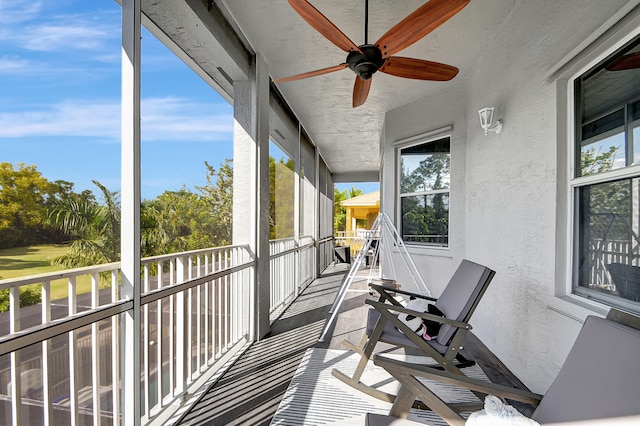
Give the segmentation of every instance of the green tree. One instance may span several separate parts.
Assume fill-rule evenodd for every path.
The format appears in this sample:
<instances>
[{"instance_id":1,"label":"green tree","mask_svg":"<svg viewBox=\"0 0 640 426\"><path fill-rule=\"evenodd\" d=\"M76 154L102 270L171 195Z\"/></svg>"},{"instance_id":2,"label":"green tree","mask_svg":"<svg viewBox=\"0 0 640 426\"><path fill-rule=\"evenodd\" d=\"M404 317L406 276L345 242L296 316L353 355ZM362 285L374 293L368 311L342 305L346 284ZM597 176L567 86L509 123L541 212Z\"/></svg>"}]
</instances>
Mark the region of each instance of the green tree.
<instances>
[{"instance_id":1,"label":"green tree","mask_svg":"<svg viewBox=\"0 0 640 426\"><path fill-rule=\"evenodd\" d=\"M270 160L270 239L277 239L293 237L294 227L294 204L295 172L295 161L289 158L285 161L283 157L277 162L272 156Z\"/></svg>"},{"instance_id":2,"label":"green tree","mask_svg":"<svg viewBox=\"0 0 640 426\"><path fill-rule=\"evenodd\" d=\"M341 203L346 200L352 198L362 195L362 190L352 186L349 190L345 190L341 191L334 187L334 232L342 231L346 231L346 208L343 207Z\"/></svg>"},{"instance_id":3,"label":"green tree","mask_svg":"<svg viewBox=\"0 0 640 426\"><path fill-rule=\"evenodd\" d=\"M209 220L205 222L209 225L203 229L209 236L212 243L217 246L222 246L232 244L233 194L233 168L231 159L227 159L222 163L217 171L207 162L204 163L207 168L207 184L202 187L196 186L196 188L201 194L207 208Z\"/></svg>"},{"instance_id":4,"label":"green tree","mask_svg":"<svg viewBox=\"0 0 640 426\"><path fill-rule=\"evenodd\" d=\"M51 182L42 176L34 165L28 166L23 163L18 164L16 170L11 163L4 162L0 164L0 248L9 248L49 242L59 242L62 236L46 224L47 208L57 199L71 192L73 184L62 181Z\"/></svg>"},{"instance_id":5,"label":"green tree","mask_svg":"<svg viewBox=\"0 0 640 426\"><path fill-rule=\"evenodd\" d=\"M631 190L629 181L619 181L602 184L592 185L588 189L591 206L596 206L600 212L619 214L629 218L630 212L630 202ZM588 175L602 173L612 170L614 165L615 156L618 150L618 147L612 147L607 151L601 152L592 147L581 152L581 169L583 175Z\"/></svg>"},{"instance_id":6,"label":"green tree","mask_svg":"<svg viewBox=\"0 0 640 426\"><path fill-rule=\"evenodd\" d=\"M146 203L144 209L147 229L145 233L146 237L145 242L150 243L146 255L173 253L202 247L193 240L198 238L194 234L194 227L201 226L200 220L206 220L204 204L196 194L183 187L180 191L165 191L153 200Z\"/></svg>"},{"instance_id":7,"label":"green tree","mask_svg":"<svg viewBox=\"0 0 640 426\"><path fill-rule=\"evenodd\" d=\"M103 204L99 204L90 196L69 196L56 200L48 215L48 223L60 230L71 238L70 248L67 253L54 259L52 263L71 268L114 262L120 260L120 204L118 192L111 192L103 185L94 179L93 183L101 190Z\"/></svg>"},{"instance_id":8,"label":"green tree","mask_svg":"<svg viewBox=\"0 0 640 426\"><path fill-rule=\"evenodd\" d=\"M441 236L448 235L448 194L437 193L402 197L402 228L403 235L436 235ZM403 162L402 167L403 171L400 184L402 193L409 193L445 189L449 187L450 165L450 154L431 153L419 162L418 166L410 172Z\"/></svg>"},{"instance_id":9,"label":"green tree","mask_svg":"<svg viewBox=\"0 0 640 426\"><path fill-rule=\"evenodd\" d=\"M430 154L425 157L413 171L409 172L403 161L402 168L403 172L400 184L402 193L410 193L419 191L443 189L449 186L448 178L450 174L450 156L447 154Z\"/></svg>"},{"instance_id":10,"label":"green tree","mask_svg":"<svg viewBox=\"0 0 640 426\"><path fill-rule=\"evenodd\" d=\"M233 173L232 160L227 159L217 170L207 162L204 163L207 169L207 184L203 186L196 186L199 194L192 192L184 187L178 191L166 191L154 199L143 203L141 219L144 255L164 254L215 246L231 245L232 235L232 221Z\"/></svg>"},{"instance_id":11,"label":"green tree","mask_svg":"<svg viewBox=\"0 0 640 426\"><path fill-rule=\"evenodd\" d=\"M334 187L334 233L340 231L345 231L346 227L346 209L341 205L342 201L347 199L347 190L340 191Z\"/></svg>"},{"instance_id":12,"label":"green tree","mask_svg":"<svg viewBox=\"0 0 640 426\"><path fill-rule=\"evenodd\" d=\"M161 212L157 210L157 205L150 201L143 201L141 205L140 221L141 227L141 257L148 257L166 253L170 240L170 236L164 227L164 223L160 221Z\"/></svg>"},{"instance_id":13,"label":"green tree","mask_svg":"<svg viewBox=\"0 0 640 426\"><path fill-rule=\"evenodd\" d=\"M354 187L353 186L349 189L348 194L348 198L353 198L359 196L363 194L362 190Z\"/></svg>"},{"instance_id":14,"label":"green tree","mask_svg":"<svg viewBox=\"0 0 640 426\"><path fill-rule=\"evenodd\" d=\"M589 218L589 232L593 238L605 240L609 239L618 240L632 239L632 203L633 183L629 180L619 180L581 187L580 191L582 215ZM581 167L582 175L589 175L608 172L613 169L618 147L610 147L605 153L592 147L581 152Z\"/></svg>"},{"instance_id":15,"label":"green tree","mask_svg":"<svg viewBox=\"0 0 640 426\"><path fill-rule=\"evenodd\" d=\"M606 152L596 151L595 147L589 148L581 152L581 172L583 176L602 173L613 169L614 162L618 147L612 146Z\"/></svg>"}]
</instances>

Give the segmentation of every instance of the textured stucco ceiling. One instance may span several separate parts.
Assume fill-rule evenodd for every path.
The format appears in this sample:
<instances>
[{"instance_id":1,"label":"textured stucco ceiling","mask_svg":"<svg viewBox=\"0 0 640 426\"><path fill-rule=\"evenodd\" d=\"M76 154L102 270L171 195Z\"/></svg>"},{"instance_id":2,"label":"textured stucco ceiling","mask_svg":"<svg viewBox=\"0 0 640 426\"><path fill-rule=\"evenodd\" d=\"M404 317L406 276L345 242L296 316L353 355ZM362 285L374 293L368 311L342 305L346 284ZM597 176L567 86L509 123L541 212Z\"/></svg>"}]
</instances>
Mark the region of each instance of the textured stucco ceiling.
<instances>
[{"instance_id":1,"label":"textured stucco ceiling","mask_svg":"<svg viewBox=\"0 0 640 426\"><path fill-rule=\"evenodd\" d=\"M465 8L430 34L396 55L450 64L461 70L451 82L432 82L400 78L378 72L374 76L369 96L364 106L354 109L351 105L353 87L356 76L348 69L298 81L277 83L277 87L305 128L338 181L377 180L380 158L380 142L385 115L389 111L452 85L463 84L484 52L492 48L492 42L518 0L472 0ZM328 41L299 16L286 0L216 0L212 3L202 0L187 0L183 3L172 0L144 0L143 9L150 21L172 40L213 80L229 94L228 85L237 78L247 78L242 66L248 60L236 49L227 58L222 54L220 37L211 37L211 31L231 40L226 47L240 40L267 63L271 77L275 79L340 64L346 60L346 53ZM358 45L364 44L365 0L311 0L312 4ZM426 0L369 0L369 21L368 42L373 43L384 33L423 4ZM211 22L211 12L206 9L213 5L230 24Z\"/></svg>"},{"instance_id":2,"label":"textured stucco ceiling","mask_svg":"<svg viewBox=\"0 0 640 426\"><path fill-rule=\"evenodd\" d=\"M460 68L460 74L450 82L431 82L399 78L381 73L375 74L368 99L364 105L355 109L350 105L355 76L349 69L302 80L277 84L278 88L300 119L338 179L356 170L364 172L377 172L379 165L379 142L386 112L464 79L485 49L490 49L492 39L516 2L515 0L472 0L464 9L440 27L397 55L446 63ZM308 25L292 8L286 0L221 0L254 50L264 56L274 79L339 64L345 61L346 54ZM312 0L311 3L358 45L364 43L364 0ZM420 0L369 0L369 43L373 43L389 29L425 2Z\"/></svg>"}]
</instances>

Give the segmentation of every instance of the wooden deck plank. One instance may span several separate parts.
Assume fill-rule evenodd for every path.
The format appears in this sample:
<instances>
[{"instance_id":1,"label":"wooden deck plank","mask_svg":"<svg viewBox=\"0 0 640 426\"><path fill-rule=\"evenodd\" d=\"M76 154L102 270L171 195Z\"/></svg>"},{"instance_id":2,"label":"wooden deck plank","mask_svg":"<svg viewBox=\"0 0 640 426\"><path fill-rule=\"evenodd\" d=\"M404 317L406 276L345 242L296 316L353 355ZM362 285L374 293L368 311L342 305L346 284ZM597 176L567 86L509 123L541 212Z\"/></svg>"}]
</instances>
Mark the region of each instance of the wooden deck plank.
<instances>
[{"instance_id":1,"label":"wooden deck plank","mask_svg":"<svg viewBox=\"0 0 640 426\"><path fill-rule=\"evenodd\" d=\"M181 425L268 425L276 411L281 400L306 350L315 345L323 330L329 311L346 270L346 265L329 274L315 280L281 316L273 325L270 334L262 340L254 343L244 355L209 389L180 422Z\"/></svg>"},{"instance_id":2,"label":"wooden deck plank","mask_svg":"<svg viewBox=\"0 0 640 426\"><path fill-rule=\"evenodd\" d=\"M179 424L184 425L268 425L275 414L282 398L306 350L312 347L335 349L345 349L341 342L345 339L357 344L364 332L368 307L363 301L368 297L366 277L354 281L342 304L335 325L323 343L318 341L329 315L329 311L346 272L346 265L338 265L335 269L311 283L272 326L271 332L266 338L253 344L249 349L202 397L182 419ZM491 380L498 383L524 388L523 384L470 332L465 343L465 351L471 358L476 359ZM530 408L518 407L525 411Z\"/></svg>"}]
</instances>

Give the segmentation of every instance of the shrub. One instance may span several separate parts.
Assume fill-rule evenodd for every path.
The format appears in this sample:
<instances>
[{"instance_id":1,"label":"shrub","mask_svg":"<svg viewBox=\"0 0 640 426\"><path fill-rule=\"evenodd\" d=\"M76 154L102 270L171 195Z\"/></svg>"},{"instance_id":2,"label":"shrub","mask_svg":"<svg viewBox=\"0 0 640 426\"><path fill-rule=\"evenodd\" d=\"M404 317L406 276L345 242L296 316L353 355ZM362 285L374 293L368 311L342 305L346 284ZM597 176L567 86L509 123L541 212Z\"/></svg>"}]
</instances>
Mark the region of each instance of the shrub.
<instances>
[{"instance_id":1,"label":"shrub","mask_svg":"<svg viewBox=\"0 0 640 426\"><path fill-rule=\"evenodd\" d=\"M25 287L20 290L20 308L33 305L41 303L41 287L37 286L32 287ZM10 289L0 290L0 312L5 312L9 310L10 293Z\"/></svg>"}]
</instances>

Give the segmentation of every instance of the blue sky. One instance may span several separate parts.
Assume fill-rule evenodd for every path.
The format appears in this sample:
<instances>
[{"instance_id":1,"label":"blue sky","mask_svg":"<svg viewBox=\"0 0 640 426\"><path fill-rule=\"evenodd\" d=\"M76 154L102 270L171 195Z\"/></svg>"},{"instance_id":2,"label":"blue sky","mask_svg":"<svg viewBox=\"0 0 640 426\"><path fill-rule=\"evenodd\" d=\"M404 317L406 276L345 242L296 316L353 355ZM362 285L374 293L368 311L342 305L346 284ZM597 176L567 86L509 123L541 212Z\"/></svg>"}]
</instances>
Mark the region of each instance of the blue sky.
<instances>
[{"instance_id":1,"label":"blue sky","mask_svg":"<svg viewBox=\"0 0 640 426\"><path fill-rule=\"evenodd\" d=\"M77 192L87 189L97 191L91 180L97 180L113 191L120 188L120 6L113 0L59 0L54 2L34 0L0 0L0 162L34 164L49 181L62 180L73 182ZM143 29L142 48L142 198L152 198L166 190L178 190L184 185L190 189L206 183L205 160L216 168L227 158L232 158L233 108L147 31ZM367 192L377 189L377 184L353 184ZM338 189L350 188L352 184L340 184Z\"/></svg>"}]
</instances>

